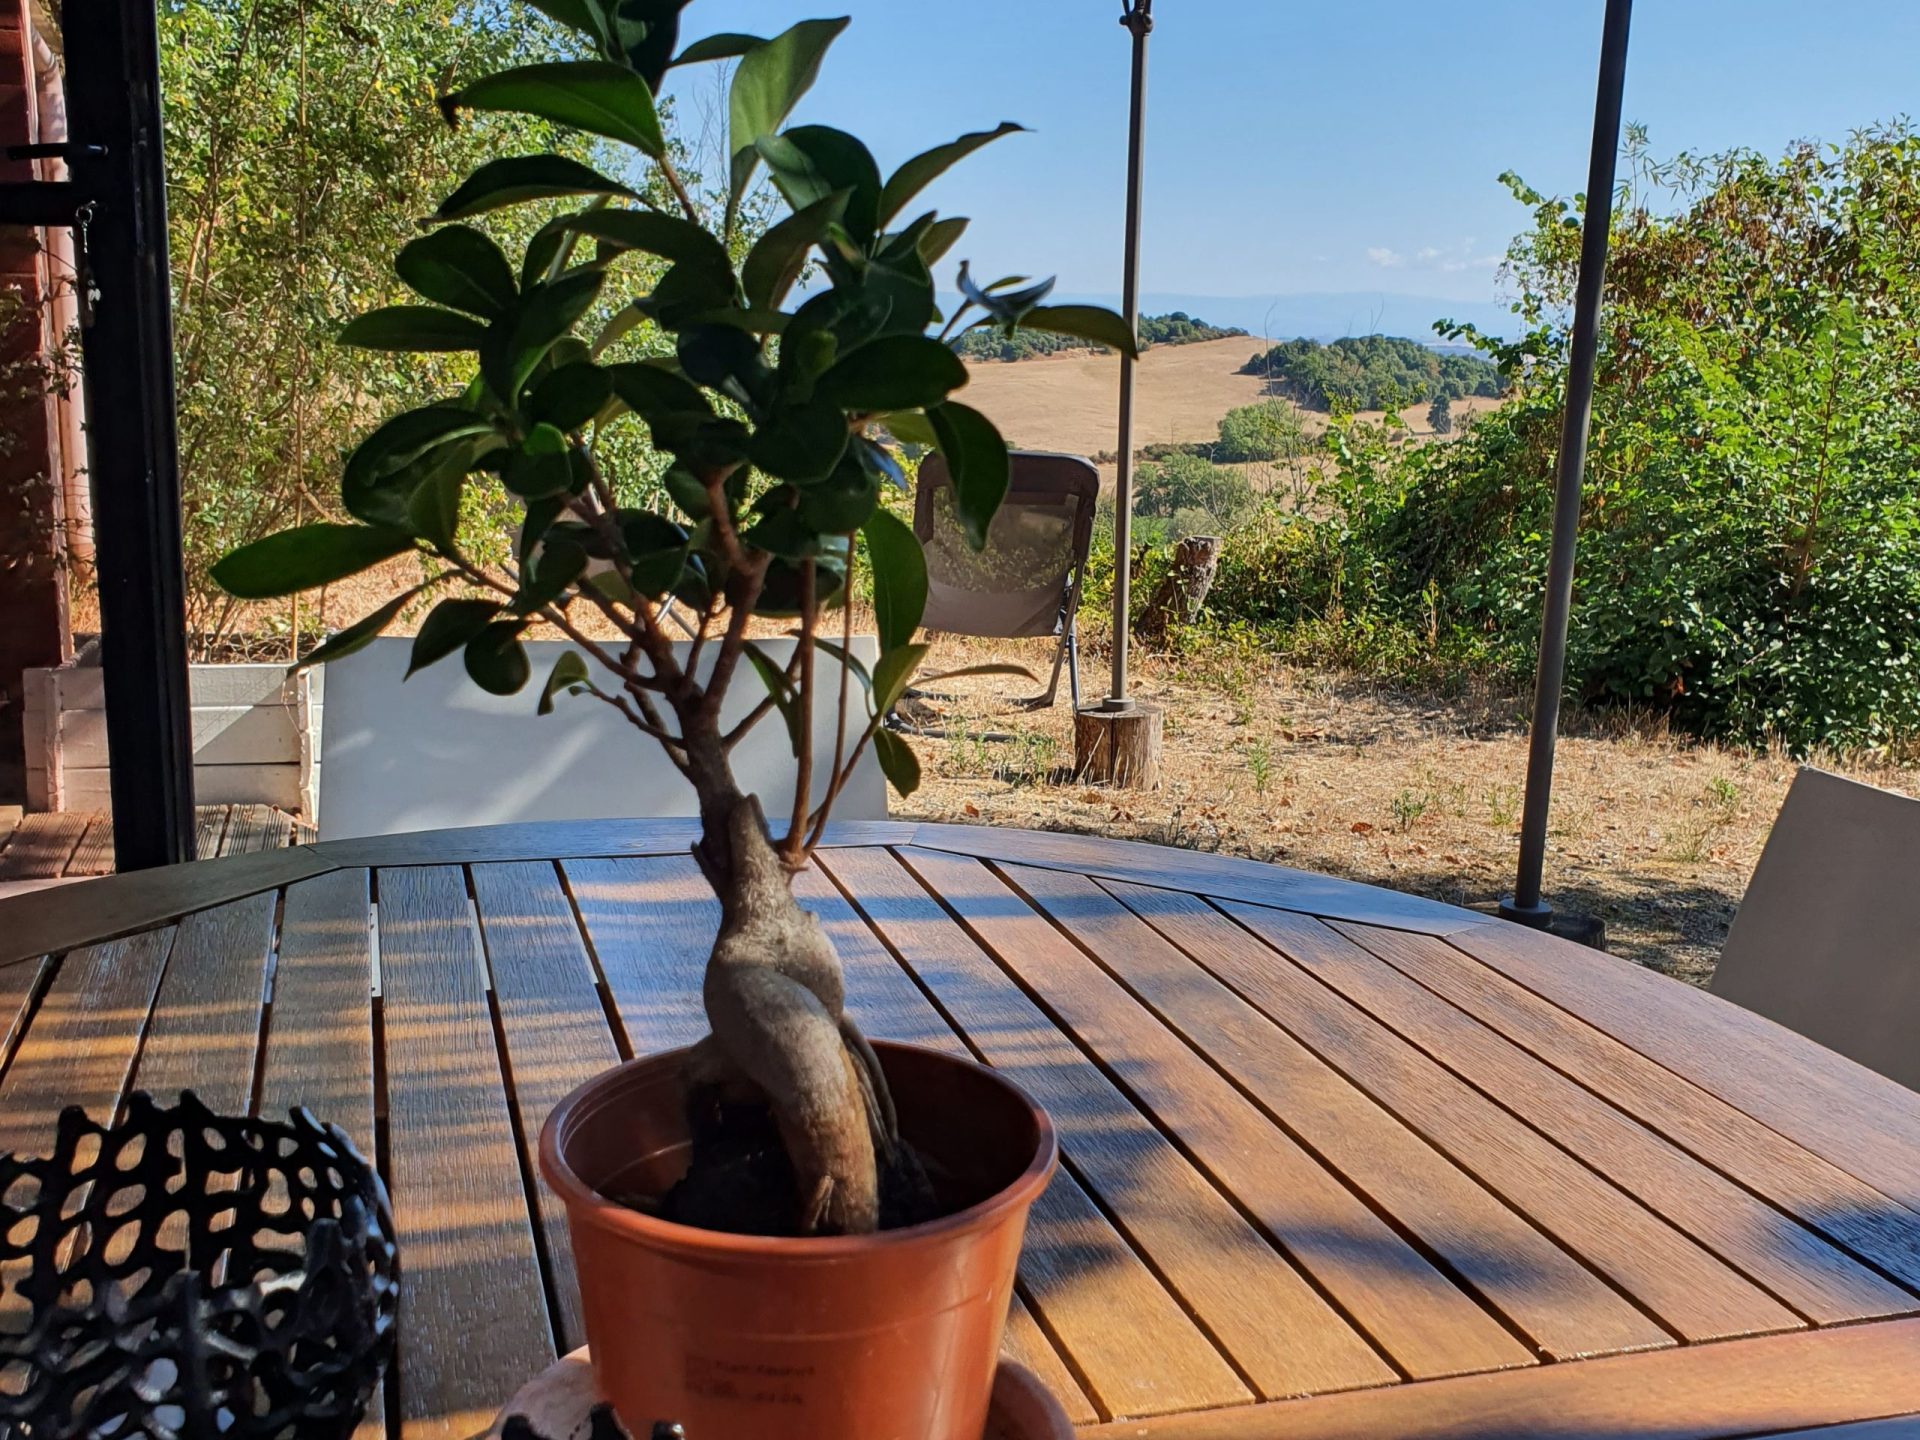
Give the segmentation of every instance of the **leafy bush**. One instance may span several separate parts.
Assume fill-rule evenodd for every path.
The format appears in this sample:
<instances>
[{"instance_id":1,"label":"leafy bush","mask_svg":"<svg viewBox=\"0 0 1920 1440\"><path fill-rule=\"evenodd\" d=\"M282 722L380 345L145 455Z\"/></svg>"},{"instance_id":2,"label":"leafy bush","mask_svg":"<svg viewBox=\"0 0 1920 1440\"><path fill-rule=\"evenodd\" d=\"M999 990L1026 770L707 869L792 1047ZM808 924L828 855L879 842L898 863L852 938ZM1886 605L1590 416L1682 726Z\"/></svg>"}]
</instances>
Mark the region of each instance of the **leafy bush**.
<instances>
[{"instance_id":1,"label":"leafy bush","mask_svg":"<svg viewBox=\"0 0 1920 1440\"><path fill-rule=\"evenodd\" d=\"M1142 465L1135 474L1134 492L1137 512L1150 517L1178 517L1184 512L1203 512L1219 525L1231 525L1252 508L1255 498L1252 484L1245 474L1190 455L1174 455L1161 462ZM1184 534L1203 533L1187 529Z\"/></svg>"},{"instance_id":2,"label":"leafy bush","mask_svg":"<svg viewBox=\"0 0 1920 1440\"><path fill-rule=\"evenodd\" d=\"M1213 448L1213 458L1222 462L1272 462L1295 458L1305 453L1309 447L1298 413L1292 405L1283 401L1269 400L1231 410L1219 423L1219 442Z\"/></svg>"},{"instance_id":3,"label":"leafy bush","mask_svg":"<svg viewBox=\"0 0 1920 1440\"><path fill-rule=\"evenodd\" d=\"M1455 400L1470 395L1493 396L1501 392L1499 369L1482 356L1440 352L1416 340L1377 335L1339 339L1327 344L1305 339L1282 342L1249 362L1242 372L1266 377L1272 390L1310 408L1347 413L1360 410L1391 410L1443 396Z\"/></svg>"}]
</instances>

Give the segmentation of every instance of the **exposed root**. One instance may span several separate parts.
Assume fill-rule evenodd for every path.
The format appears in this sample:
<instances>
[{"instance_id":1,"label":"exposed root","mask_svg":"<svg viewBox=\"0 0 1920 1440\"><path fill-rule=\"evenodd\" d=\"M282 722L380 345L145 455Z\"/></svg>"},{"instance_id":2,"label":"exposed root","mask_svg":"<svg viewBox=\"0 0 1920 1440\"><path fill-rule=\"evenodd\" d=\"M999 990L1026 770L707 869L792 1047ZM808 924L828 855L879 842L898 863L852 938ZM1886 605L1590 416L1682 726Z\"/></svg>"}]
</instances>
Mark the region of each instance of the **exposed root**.
<instances>
[{"instance_id":1,"label":"exposed root","mask_svg":"<svg viewBox=\"0 0 1920 1440\"><path fill-rule=\"evenodd\" d=\"M695 1050L693 1078L727 1084L734 1070L753 1083L772 1111L795 1176L804 1229L809 1233L868 1233L880 1223L876 1150L890 1160L897 1140L892 1103L873 1053L843 1009L844 995L840 963L817 919L794 902L785 868L771 846L757 804L750 797L736 801L727 820L727 864L721 880L722 926L705 977L704 1002L713 1036Z\"/></svg>"}]
</instances>

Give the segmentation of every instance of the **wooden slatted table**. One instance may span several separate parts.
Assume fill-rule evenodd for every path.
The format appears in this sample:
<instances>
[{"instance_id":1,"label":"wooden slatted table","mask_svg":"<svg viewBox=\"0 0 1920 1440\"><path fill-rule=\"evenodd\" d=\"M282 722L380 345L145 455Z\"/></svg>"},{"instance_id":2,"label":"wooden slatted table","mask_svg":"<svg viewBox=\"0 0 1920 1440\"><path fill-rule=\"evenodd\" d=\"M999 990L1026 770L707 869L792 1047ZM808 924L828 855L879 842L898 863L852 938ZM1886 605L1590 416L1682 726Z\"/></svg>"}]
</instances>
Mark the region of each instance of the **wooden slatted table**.
<instances>
[{"instance_id":1,"label":"wooden slatted table","mask_svg":"<svg viewBox=\"0 0 1920 1440\"><path fill-rule=\"evenodd\" d=\"M1920 1423L1920 1096L1714 997L1617 960L1426 900L1238 860L1072 836L889 822L841 826L800 886L841 949L853 1008L869 1032L974 1056L1015 1076L1058 1120L1065 1163L1033 1217L1007 1346L1044 1377L1089 1436L1197 1440L1245 1437L1750 1436L1837 1426L1836 1440L1914 1440ZM530 1148L554 1101L599 1068L700 1035L699 974L718 917L678 821L521 826L320 844L108 879L0 902L0 1149L35 1149L67 1103L106 1115L130 1088L194 1088L218 1108L312 1106L376 1152L392 1191L406 1268L400 1359L369 1433L425 1440L471 1434L523 1376L582 1340L570 1251L559 1209L535 1177Z\"/></svg>"}]
</instances>

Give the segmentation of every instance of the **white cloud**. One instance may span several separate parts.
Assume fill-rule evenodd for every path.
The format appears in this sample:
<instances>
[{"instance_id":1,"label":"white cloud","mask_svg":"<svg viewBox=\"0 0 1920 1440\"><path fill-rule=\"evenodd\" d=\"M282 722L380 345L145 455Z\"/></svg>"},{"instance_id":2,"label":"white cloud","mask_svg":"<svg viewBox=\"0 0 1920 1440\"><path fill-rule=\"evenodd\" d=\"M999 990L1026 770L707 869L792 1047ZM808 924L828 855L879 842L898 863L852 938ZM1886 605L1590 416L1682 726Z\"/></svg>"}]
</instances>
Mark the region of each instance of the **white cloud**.
<instances>
[{"instance_id":1,"label":"white cloud","mask_svg":"<svg viewBox=\"0 0 1920 1440\"><path fill-rule=\"evenodd\" d=\"M1503 257L1498 253L1474 254L1474 237L1468 237L1458 243L1446 246L1424 245L1413 251L1410 255L1386 246L1373 246L1366 250L1366 258L1375 266L1390 269L1411 269L1447 273L1495 269Z\"/></svg>"},{"instance_id":2,"label":"white cloud","mask_svg":"<svg viewBox=\"0 0 1920 1440\"><path fill-rule=\"evenodd\" d=\"M1366 255L1370 262L1383 268L1403 268L1406 264L1406 257L1387 247L1376 246L1367 248Z\"/></svg>"},{"instance_id":3,"label":"white cloud","mask_svg":"<svg viewBox=\"0 0 1920 1440\"><path fill-rule=\"evenodd\" d=\"M1426 246L1417 251L1414 257L1416 262L1426 264L1441 258L1442 252L1431 246Z\"/></svg>"}]
</instances>

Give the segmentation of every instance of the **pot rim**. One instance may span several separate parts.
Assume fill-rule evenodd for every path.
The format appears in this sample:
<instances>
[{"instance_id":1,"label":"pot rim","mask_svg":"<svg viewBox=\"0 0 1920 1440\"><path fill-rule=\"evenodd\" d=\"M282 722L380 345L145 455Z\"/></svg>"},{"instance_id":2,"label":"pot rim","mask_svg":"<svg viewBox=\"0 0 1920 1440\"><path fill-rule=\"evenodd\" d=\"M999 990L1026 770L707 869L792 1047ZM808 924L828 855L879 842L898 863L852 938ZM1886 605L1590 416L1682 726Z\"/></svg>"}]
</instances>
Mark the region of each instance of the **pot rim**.
<instances>
[{"instance_id":1,"label":"pot rim","mask_svg":"<svg viewBox=\"0 0 1920 1440\"><path fill-rule=\"evenodd\" d=\"M874 1039L875 1052L914 1051L949 1065L973 1069L1013 1094L1034 1115L1037 1133L1033 1156L1015 1178L979 1203L934 1220L866 1235L789 1237L744 1235L690 1226L644 1214L606 1198L580 1177L562 1155L562 1142L577 1112L620 1076L684 1056L691 1046L636 1057L600 1073L571 1092L553 1110L540 1131L539 1170L573 1217L641 1243L690 1249L727 1256L802 1261L830 1261L879 1249L935 1245L958 1233L985 1228L1009 1208L1030 1206L1050 1181L1059 1159L1058 1133L1047 1111L1005 1076L979 1062L925 1046Z\"/></svg>"}]
</instances>

